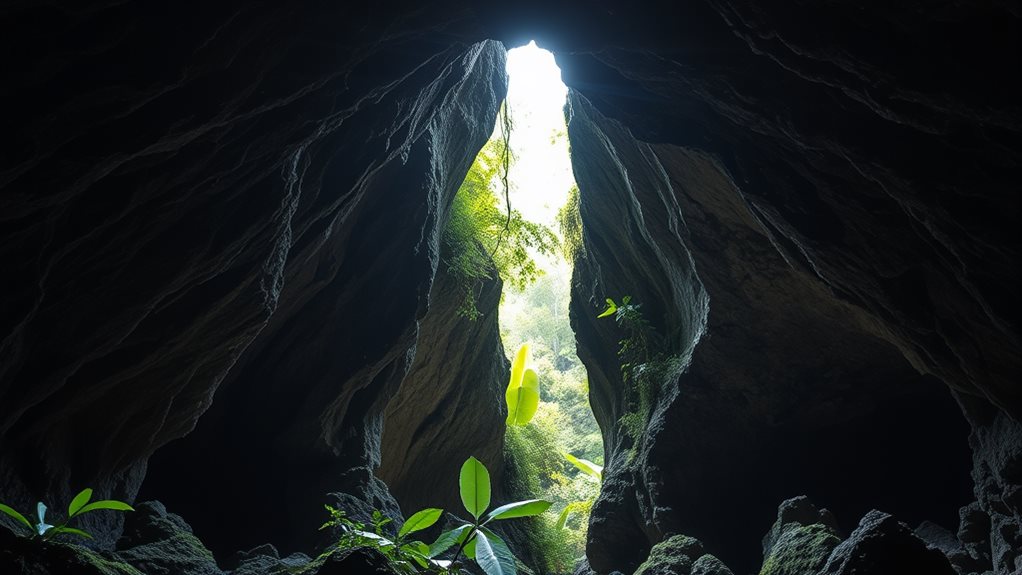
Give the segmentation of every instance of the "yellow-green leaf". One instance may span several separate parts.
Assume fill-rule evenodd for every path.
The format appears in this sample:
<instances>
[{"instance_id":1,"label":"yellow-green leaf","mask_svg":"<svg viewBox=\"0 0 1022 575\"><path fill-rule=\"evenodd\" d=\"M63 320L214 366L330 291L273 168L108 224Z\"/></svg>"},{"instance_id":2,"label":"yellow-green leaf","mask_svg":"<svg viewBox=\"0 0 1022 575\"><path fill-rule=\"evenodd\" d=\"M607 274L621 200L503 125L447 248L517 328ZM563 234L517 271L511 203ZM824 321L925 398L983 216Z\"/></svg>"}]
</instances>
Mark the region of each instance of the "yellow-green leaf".
<instances>
[{"instance_id":1,"label":"yellow-green leaf","mask_svg":"<svg viewBox=\"0 0 1022 575\"><path fill-rule=\"evenodd\" d=\"M77 514L91 499L93 492L91 488L86 488L75 496L69 505L68 512L69 518Z\"/></svg>"},{"instance_id":2,"label":"yellow-green leaf","mask_svg":"<svg viewBox=\"0 0 1022 575\"><path fill-rule=\"evenodd\" d=\"M603 467L589 460L575 457L568 453L563 453L564 457L577 468L581 471L593 477L599 481L602 481L602 477Z\"/></svg>"},{"instance_id":3,"label":"yellow-green leaf","mask_svg":"<svg viewBox=\"0 0 1022 575\"><path fill-rule=\"evenodd\" d=\"M529 357L529 344L523 344L517 352L511 366L511 373L508 388L521 386L521 384Z\"/></svg>"},{"instance_id":4,"label":"yellow-green leaf","mask_svg":"<svg viewBox=\"0 0 1022 575\"><path fill-rule=\"evenodd\" d=\"M83 514L94 510L105 509L121 511L135 511L132 507L126 503L114 500L101 500L88 504L81 508L78 514Z\"/></svg>"},{"instance_id":5,"label":"yellow-green leaf","mask_svg":"<svg viewBox=\"0 0 1022 575\"><path fill-rule=\"evenodd\" d=\"M509 411L506 423L510 425L525 425L529 423L538 409L540 397L538 374L531 369L525 369L521 383L518 387L509 387L506 393L506 399Z\"/></svg>"},{"instance_id":6,"label":"yellow-green leaf","mask_svg":"<svg viewBox=\"0 0 1022 575\"><path fill-rule=\"evenodd\" d=\"M459 477L460 494L465 509L477 519L489 507L491 494L490 476L485 466L474 457L469 457L462 466Z\"/></svg>"}]
</instances>

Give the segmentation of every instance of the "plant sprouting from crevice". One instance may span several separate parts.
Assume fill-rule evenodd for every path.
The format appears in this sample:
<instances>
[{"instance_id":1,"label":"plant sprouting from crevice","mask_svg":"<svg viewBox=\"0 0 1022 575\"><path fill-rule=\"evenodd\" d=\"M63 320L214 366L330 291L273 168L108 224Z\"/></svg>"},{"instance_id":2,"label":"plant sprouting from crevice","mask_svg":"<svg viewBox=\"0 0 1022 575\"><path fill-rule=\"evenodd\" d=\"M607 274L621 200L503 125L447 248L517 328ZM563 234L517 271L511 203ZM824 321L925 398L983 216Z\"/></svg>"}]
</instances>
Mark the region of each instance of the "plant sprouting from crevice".
<instances>
[{"instance_id":1,"label":"plant sprouting from crevice","mask_svg":"<svg viewBox=\"0 0 1022 575\"><path fill-rule=\"evenodd\" d=\"M611 298L606 298L607 307L596 318L612 317L625 335L619 342L619 356L622 381L626 384L628 409L619 419L619 427L633 440L633 447L629 459L633 458L635 445L639 443L650 421L654 403L668 381L679 376L683 365L682 357L668 353L669 346L640 311L641 304L633 303L631 296L623 296L620 306Z\"/></svg>"}]
</instances>

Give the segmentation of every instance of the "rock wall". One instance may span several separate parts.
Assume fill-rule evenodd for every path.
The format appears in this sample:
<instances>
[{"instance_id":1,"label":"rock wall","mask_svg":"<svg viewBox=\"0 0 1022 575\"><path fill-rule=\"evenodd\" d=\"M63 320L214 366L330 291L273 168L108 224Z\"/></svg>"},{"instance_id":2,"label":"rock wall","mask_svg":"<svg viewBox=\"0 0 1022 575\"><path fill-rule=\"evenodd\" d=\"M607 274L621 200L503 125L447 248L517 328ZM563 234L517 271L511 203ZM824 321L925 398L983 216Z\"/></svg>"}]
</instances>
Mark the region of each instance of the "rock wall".
<instances>
[{"instance_id":1,"label":"rock wall","mask_svg":"<svg viewBox=\"0 0 1022 575\"><path fill-rule=\"evenodd\" d=\"M198 533L223 538L210 545L262 542L301 524L316 532L326 490L374 490L371 469L379 464L379 434L385 405L414 361L419 321L427 312L444 212L477 151L489 135L506 86L503 47L494 42L473 45L430 35L438 20L347 5L290 7L270 2L164 7L127 3L83 7L5 6L4 53L25 55L11 70L20 89L5 94L5 105L20 112L5 130L0 255L5 263L0 372L0 493L4 502L26 509L42 498L56 508L85 485L107 498L134 499L154 450L201 427L154 466L152 489L194 519ZM269 493L276 502L227 531L212 509L245 509ZM85 524L109 545L118 526L99 517Z\"/></svg>"},{"instance_id":2,"label":"rock wall","mask_svg":"<svg viewBox=\"0 0 1022 575\"><path fill-rule=\"evenodd\" d=\"M463 462L472 455L484 463L494 478L503 477L503 446L506 412L503 396L510 369L499 335L498 308L502 285L499 278L484 282L476 298L476 305L484 314L472 321L456 313L464 298L463 287L447 271L442 262L431 293L431 308L420 324L420 336L415 360L402 385L387 406L382 441L381 465L376 474L386 483L407 514L426 507L438 507L457 512L462 506L459 492L458 473ZM501 484L495 479L494 501L504 501Z\"/></svg>"},{"instance_id":3,"label":"rock wall","mask_svg":"<svg viewBox=\"0 0 1022 575\"><path fill-rule=\"evenodd\" d=\"M591 396L605 437L608 465L603 492L594 510L588 553L591 566L599 572L636 567L650 546L676 533L694 536L738 571L751 569L759 559L756 544L777 501L808 492L850 522L879 504L912 520L937 519L950 525L969 496L967 429L952 398L938 382L916 374L894 347L880 339L862 312L833 296L809 271L788 265L724 168L708 154L668 145L641 144L616 121L606 119L575 93L569 101L573 162L580 189L586 256L575 263L572 314L581 356L589 368ZM684 358L684 375L667 373L657 384L655 402L638 445L627 436L625 418L636 381L623 382L616 350L625 332L608 319L596 319L605 295L618 299L629 293L660 334L684 334L671 353ZM628 226L620 226L622 209L626 209ZM686 291L671 287L678 281L687 282Z\"/></svg>"}]
</instances>

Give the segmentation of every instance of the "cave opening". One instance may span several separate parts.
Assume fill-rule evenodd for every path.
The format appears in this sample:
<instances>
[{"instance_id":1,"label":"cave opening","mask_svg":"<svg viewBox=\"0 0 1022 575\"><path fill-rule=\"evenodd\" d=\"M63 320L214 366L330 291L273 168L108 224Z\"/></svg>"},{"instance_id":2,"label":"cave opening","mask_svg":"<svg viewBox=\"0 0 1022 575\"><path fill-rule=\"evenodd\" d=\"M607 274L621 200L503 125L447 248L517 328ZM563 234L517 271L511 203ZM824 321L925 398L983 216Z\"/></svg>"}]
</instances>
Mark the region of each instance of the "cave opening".
<instances>
[{"instance_id":1,"label":"cave opening","mask_svg":"<svg viewBox=\"0 0 1022 575\"><path fill-rule=\"evenodd\" d=\"M510 424L505 435L505 456L514 489L522 491L523 496L544 498L554 503L550 511L533 521L534 539L540 541L538 562L547 572L569 572L584 554L590 511L599 491L604 459L603 439L589 403L587 371L576 354L574 335L568 317L572 263L581 244L578 188L572 171L564 110L567 92L552 54L532 43L508 51L507 68L509 83L505 106L512 122L498 122L494 138L498 139L510 125L509 147L514 161L508 177L511 209L519 210L525 219L554 232L558 244L552 250L528 249L540 272L529 282L511 281L505 288L499 311L501 340L509 356L527 345L528 365L538 374L540 398L534 418L523 425Z\"/></svg>"}]
</instances>

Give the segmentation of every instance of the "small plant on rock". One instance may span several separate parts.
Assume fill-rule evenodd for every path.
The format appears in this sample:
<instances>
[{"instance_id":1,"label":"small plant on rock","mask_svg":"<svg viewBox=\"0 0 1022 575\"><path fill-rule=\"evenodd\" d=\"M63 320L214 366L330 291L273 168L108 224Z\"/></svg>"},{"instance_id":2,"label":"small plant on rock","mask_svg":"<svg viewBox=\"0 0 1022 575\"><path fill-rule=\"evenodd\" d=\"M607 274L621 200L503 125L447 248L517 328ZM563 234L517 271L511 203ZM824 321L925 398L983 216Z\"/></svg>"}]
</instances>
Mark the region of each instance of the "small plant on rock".
<instances>
[{"instance_id":1,"label":"small plant on rock","mask_svg":"<svg viewBox=\"0 0 1022 575\"><path fill-rule=\"evenodd\" d=\"M386 534L384 527L392 521L377 510L373 511L371 531L363 523L349 519L343 510L325 506L332 518L319 528L339 527L342 531L342 535L334 550L353 549L363 547L374 548L386 557L394 568L401 573L416 573L425 570L440 571L446 564L432 559L429 546L420 541L405 539L409 534L429 528L439 519L443 511L437 508L428 508L415 513L404 522L396 537L392 538Z\"/></svg>"},{"instance_id":2,"label":"small plant on rock","mask_svg":"<svg viewBox=\"0 0 1022 575\"><path fill-rule=\"evenodd\" d=\"M474 457L470 457L462 466L459 478L460 495L465 509L474 519L443 533L430 547L431 555L436 556L457 545L452 561L455 568L461 553L474 560L487 575L517 575L516 559L505 542L495 533L486 526L493 521L535 516L544 512L551 506L551 502L537 499L520 501L503 505L485 513L490 504L491 490L489 473L485 466Z\"/></svg>"},{"instance_id":3,"label":"small plant on rock","mask_svg":"<svg viewBox=\"0 0 1022 575\"><path fill-rule=\"evenodd\" d=\"M320 528L340 527L343 533L338 543L322 555L321 559L337 551L368 547L379 550L399 573L459 574L462 555L475 561L487 575L517 575L516 559L505 542L487 526L493 521L539 515L550 507L551 502L535 499L510 503L486 512L490 505L491 488L489 474L484 464L471 456L462 466L459 478L460 495L465 508L474 519L470 521L460 520L462 524L441 534L432 545L405 539L406 535L431 527L444 512L437 508L428 508L413 514L393 538L385 533L384 526L391 521L375 510L371 530L364 524L350 519L343 510L326 507L332 518ZM448 561L437 558L451 549L455 548L453 555Z\"/></svg>"},{"instance_id":4,"label":"small plant on rock","mask_svg":"<svg viewBox=\"0 0 1022 575\"><path fill-rule=\"evenodd\" d=\"M74 535L87 538L92 538L91 534L81 529L69 527L68 523L74 518L89 512L103 509L119 511L134 511L132 507L126 503L115 500L102 500L89 503L94 491L87 487L74 497L68 507L67 516L62 522L53 525L46 523L47 506L41 501L37 503L37 514L38 522L34 524L27 519L23 514L4 504L0 504L0 511L14 519L31 533L30 538L46 541L58 535Z\"/></svg>"}]
</instances>

